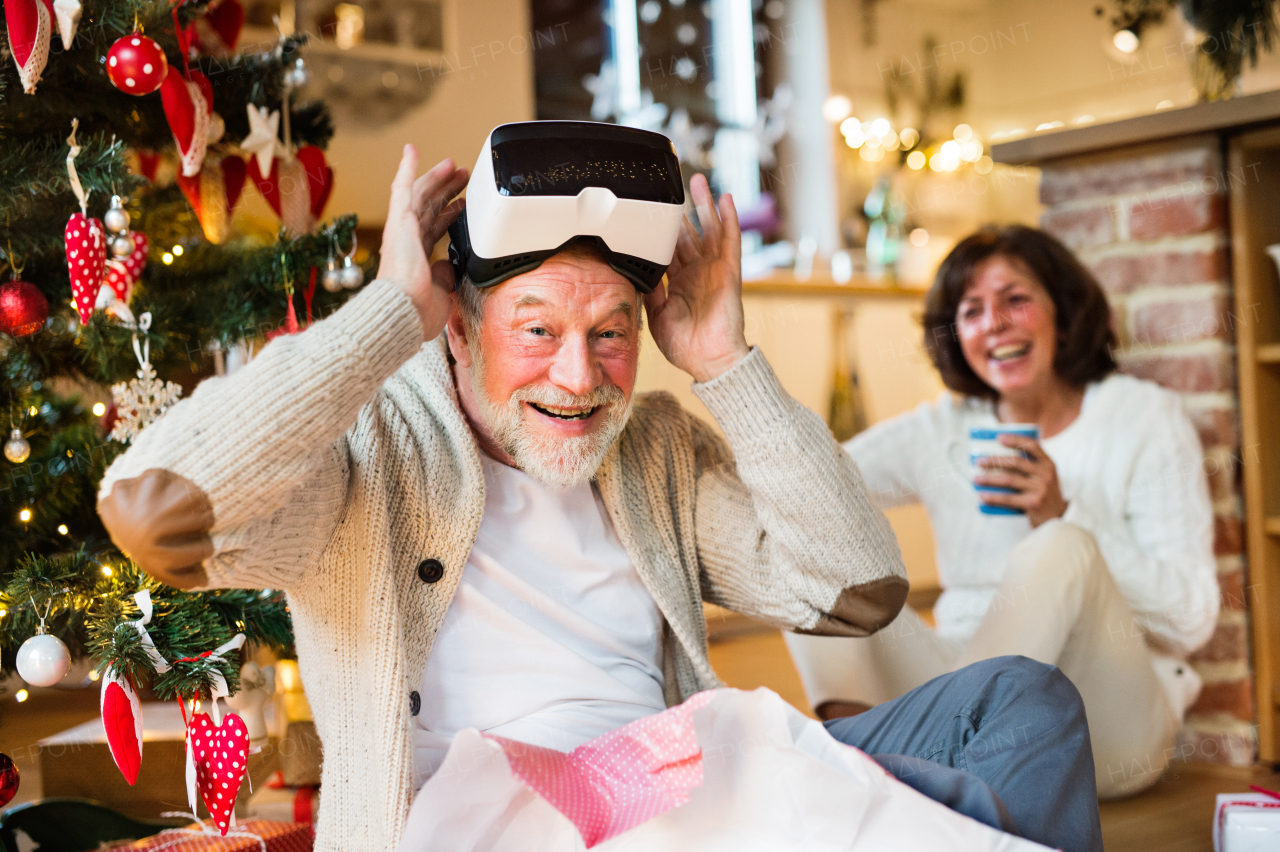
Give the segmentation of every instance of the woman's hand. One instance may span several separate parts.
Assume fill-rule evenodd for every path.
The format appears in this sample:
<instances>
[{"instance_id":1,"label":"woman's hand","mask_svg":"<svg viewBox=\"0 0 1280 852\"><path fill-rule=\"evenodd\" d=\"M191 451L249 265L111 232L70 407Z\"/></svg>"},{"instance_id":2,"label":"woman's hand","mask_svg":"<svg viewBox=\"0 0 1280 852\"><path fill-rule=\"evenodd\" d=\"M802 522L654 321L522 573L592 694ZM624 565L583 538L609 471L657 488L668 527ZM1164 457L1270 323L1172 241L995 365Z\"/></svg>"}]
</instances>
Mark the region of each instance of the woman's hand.
<instances>
[{"instance_id":1,"label":"woman's hand","mask_svg":"<svg viewBox=\"0 0 1280 852\"><path fill-rule=\"evenodd\" d=\"M714 203L705 177L696 174L691 181L691 190L702 229L700 238L687 218L683 220L672 260L667 273L668 285L666 291L660 286L644 298L651 332L659 348L670 363L688 373L698 382L705 382L720 376L749 352L744 333L741 272L741 236L736 212L730 195L722 195L718 207Z\"/></svg>"},{"instance_id":2,"label":"woman's hand","mask_svg":"<svg viewBox=\"0 0 1280 852\"><path fill-rule=\"evenodd\" d=\"M423 326L424 340L434 339L444 327L450 314L453 279L452 267L446 259L429 264L429 253L464 207L464 200L456 197L466 185L468 174L447 158L414 181L418 158L414 145L406 145L392 188L388 215L384 229L377 278L392 280L404 291L417 309Z\"/></svg>"},{"instance_id":3,"label":"woman's hand","mask_svg":"<svg viewBox=\"0 0 1280 852\"><path fill-rule=\"evenodd\" d=\"M1017 493L979 492L979 499L989 505L1020 509L1025 512L1032 526L1037 527L1050 519L1062 517L1068 505L1061 492L1054 463L1036 440L1028 437L1005 433L998 438L1002 444L1022 451L1031 457L1013 456L988 456L978 459L978 465L985 470L974 478L975 484L1013 489Z\"/></svg>"}]
</instances>

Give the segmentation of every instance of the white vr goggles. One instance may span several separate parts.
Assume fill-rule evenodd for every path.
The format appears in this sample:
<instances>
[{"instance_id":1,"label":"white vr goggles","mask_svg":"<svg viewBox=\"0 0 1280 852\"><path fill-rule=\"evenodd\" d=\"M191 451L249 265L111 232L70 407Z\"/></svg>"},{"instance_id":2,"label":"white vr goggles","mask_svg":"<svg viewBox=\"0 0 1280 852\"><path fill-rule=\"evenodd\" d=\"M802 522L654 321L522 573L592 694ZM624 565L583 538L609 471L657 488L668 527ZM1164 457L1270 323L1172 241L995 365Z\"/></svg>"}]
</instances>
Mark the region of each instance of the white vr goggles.
<instances>
[{"instance_id":1,"label":"white vr goggles","mask_svg":"<svg viewBox=\"0 0 1280 852\"><path fill-rule=\"evenodd\" d=\"M652 292L659 284L671 260L683 215L684 189L678 160L671 142L661 134L612 124L569 121L539 121L501 125L489 133L467 186L465 210L450 228L449 254L458 281L465 273L477 287L488 287L533 269L573 241L595 242L612 268L631 280L642 293Z\"/></svg>"}]
</instances>

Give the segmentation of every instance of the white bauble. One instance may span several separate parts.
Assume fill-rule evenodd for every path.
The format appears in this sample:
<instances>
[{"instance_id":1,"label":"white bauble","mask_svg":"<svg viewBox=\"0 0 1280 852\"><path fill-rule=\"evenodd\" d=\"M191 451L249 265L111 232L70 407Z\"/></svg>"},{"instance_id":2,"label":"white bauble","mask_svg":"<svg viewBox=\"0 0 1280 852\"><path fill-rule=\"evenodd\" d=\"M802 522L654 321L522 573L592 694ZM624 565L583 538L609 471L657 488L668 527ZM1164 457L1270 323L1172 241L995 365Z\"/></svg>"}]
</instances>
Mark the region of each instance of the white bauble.
<instances>
[{"instance_id":1,"label":"white bauble","mask_svg":"<svg viewBox=\"0 0 1280 852\"><path fill-rule=\"evenodd\" d=\"M343 266L338 272L342 286L348 289L355 289L361 286L364 280L363 270L357 265L353 263L350 257L345 257Z\"/></svg>"},{"instance_id":2,"label":"white bauble","mask_svg":"<svg viewBox=\"0 0 1280 852\"><path fill-rule=\"evenodd\" d=\"M15 428L4 445L3 451L6 458L13 464L21 464L26 461L30 454L30 445L24 438L20 429Z\"/></svg>"},{"instance_id":3,"label":"white bauble","mask_svg":"<svg viewBox=\"0 0 1280 852\"><path fill-rule=\"evenodd\" d=\"M321 276L321 283L325 290L331 292L339 292L343 287L341 275L341 270L334 259L330 258Z\"/></svg>"},{"instance_id":4,"label":"white bauble","mask_svg":"<svg viewBox=\"0 0 1280 852\"><path fill-rule=\"evenodd\" d=\"M24 642L17 653L16 664L19 675L30 685L42 687L54 686L63 680L70 666L70 657L68 648L59 638L50 634L37 634Z\"/></svg>"}]
</instances>

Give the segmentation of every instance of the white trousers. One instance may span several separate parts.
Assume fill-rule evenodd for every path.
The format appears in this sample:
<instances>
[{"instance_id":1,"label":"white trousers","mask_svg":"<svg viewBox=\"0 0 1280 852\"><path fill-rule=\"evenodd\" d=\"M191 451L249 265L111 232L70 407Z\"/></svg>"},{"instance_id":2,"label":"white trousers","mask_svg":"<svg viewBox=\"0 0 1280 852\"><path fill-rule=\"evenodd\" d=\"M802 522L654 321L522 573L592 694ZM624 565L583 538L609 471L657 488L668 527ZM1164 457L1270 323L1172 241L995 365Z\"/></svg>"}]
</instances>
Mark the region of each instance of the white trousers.
<instances>
[{"instance_id":1,"label":"white trousers","mask_svg":"<svg viewBox=\"0 0 1280 852\"><path fill-rule=\"evenodd\" d=\"M897 697L938 676L990 657L1020 655L1059 667L1078 688L1086 708L1100 799L1131 795L1156 783L1172 756L1180 720L1153 668L1153 656L1141 631L1133 629L1134 619L1091 534L1072 523L1056 520L1041 525L1011 552L1006 577L973 638L962 648L943 640L907 606L888 627L867 638L822 637L786 633L786 639L810 701L816 706L827 701L855 701L874 706Z\"/></svg>"}]
</instances>

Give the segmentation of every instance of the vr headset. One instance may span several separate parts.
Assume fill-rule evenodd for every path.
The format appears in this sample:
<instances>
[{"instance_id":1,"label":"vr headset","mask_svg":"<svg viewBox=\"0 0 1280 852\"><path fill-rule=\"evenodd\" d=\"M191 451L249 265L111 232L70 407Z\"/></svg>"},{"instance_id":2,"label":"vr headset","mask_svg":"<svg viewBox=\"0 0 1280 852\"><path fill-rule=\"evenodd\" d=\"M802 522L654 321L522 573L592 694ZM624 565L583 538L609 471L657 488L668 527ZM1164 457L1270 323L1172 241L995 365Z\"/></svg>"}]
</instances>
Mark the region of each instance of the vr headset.
<instances>
[{"instance_id":1,"label":"vr headset","mask_svg":"<svg viewBox=\"0 0 1280 852\"><path fill-rule=\"evenodd\" d=\"M569 121L540 121L500 125L488 135L467 186L465 210L450 227L449 255L458 282L465 273L477 287L489 287L533 269L575 240L595 243L611 267L631 281L644 294L657 288L672 258L683 215L684 189L678 160L671 141L660 134L611 124Z\"/></svg>"}]
</instances>

